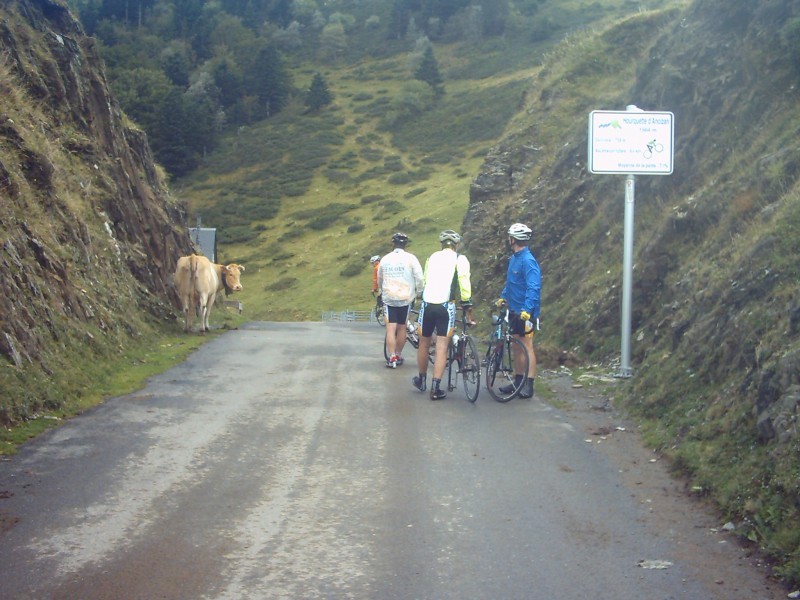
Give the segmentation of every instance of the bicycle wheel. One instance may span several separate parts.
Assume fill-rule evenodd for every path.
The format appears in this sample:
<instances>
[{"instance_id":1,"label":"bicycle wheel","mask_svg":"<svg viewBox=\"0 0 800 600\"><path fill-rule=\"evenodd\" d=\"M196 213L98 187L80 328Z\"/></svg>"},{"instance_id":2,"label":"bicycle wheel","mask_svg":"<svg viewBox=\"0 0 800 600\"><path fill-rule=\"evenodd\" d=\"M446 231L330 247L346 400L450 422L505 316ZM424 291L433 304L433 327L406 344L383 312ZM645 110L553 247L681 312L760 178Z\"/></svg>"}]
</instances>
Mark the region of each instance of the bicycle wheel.
<instances>
[{"instance_id":1,"label":"bicycle wheel","mask_svg":"<svg viewBox=\"0 0 800 600\"><path fill-rule=\"evenodd\" d=\"M514 357L519 355L524 357L523 372L527 373L529 362L529 357L526 349L522 342L515 338L510 338L506 341L497 343L488 358L486 368L486 387L492 397L499 402L508 402L517 395L524 382L524 378L519 384L515 383Z\"/></svg>"},{"instance_id":2,"label":"bicycle wheel","mask_svg":"<svg viewBox=\"0 0 800 600\"><path fill-rule=\"evenodd\" d=\"M375 310L375 314L377 322L382 326L385 327L386 322L385 321L385 314L383 305L376 305Z\"/></svg>"},{"instance_id":3,"label":"bicycle wheel","mask_svg":"<svg viewBox=\"0 0 800 600\"><path fill-rule=\"evenodd\" d=\"M463 378L465 394L468 400L472 403L476 401L479 393L480 385L480 361L474 341L471 337L467 337L463 340L462 359L460 365L460 370Z\"/></svg>"}]
</instances>

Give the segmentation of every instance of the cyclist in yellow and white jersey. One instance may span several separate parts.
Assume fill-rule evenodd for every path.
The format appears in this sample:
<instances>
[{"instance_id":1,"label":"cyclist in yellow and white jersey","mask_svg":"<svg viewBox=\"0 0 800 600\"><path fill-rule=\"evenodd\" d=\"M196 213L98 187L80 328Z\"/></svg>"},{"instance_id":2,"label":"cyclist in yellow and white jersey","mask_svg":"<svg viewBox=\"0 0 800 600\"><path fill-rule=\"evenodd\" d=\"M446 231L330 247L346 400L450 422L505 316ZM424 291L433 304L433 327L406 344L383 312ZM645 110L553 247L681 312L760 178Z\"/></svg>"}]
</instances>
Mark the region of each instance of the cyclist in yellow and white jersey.
<instances>
[{"instance_id":1,"label":"cyclist in yellow and white jersey","mask_svg":"<svg viewBox=\"0 0 800 600\"><path fill-rule=\"evenodd\" d=\"M427 375L429 351L433 332L437 334L435 359L430 394L431 400L439 400L445 397L446 393L440 386L446 365L447 350L450 338L454 332L456 311L455 300L460 297L462 305L471 305L470 264L466 256L457 253L457 247L462 237L454 230L445 230L438 236L443 249L432 254L426 262L424 273L424 285L419 320L421 324L421 333L417 359L419 375L412 378L413 385L421 391L425 391Z\"/></svg>"}]
</instances>

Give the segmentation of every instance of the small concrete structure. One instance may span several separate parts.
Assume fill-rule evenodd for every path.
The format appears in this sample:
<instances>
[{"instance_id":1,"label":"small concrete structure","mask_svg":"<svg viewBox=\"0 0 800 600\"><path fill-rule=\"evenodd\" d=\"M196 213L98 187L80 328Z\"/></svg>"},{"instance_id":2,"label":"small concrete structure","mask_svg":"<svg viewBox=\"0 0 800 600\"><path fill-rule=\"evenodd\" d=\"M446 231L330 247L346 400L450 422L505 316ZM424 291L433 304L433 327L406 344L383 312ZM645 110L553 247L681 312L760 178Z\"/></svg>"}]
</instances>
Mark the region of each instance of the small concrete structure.
<instances>
[{"instance_id":1,"label":"small concrete structure","mask_svg":"<svg viewBox=\"0 0 800 600\"><path fill-rule=\"evenodd\" d=\"M192 241L201 251L203 255L209 259L213 263L217 263L216 228L204 228L199 226L189 228L189 234Z\"/></svg>"}]
</instances>

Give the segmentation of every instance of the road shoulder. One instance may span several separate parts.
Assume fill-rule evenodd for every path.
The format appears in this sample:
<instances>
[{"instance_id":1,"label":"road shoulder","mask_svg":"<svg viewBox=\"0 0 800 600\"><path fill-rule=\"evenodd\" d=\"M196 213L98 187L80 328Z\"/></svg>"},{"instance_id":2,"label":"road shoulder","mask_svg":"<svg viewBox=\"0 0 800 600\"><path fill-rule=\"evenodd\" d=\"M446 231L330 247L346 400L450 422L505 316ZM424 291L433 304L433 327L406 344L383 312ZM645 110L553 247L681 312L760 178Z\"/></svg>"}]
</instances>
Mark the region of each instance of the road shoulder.
<instances>
[{"instance_id":1,"label":"road shoulder","mask_svg":"<svg viewBox=\"0 0 800 600\"><path fill-rule=\"evenodd\" d=\"M746 598L751 600L787 598L788 589L770 575L769 564L753 545L743 543L726 525L724 519L706 499L692 495L686 482L672 476L666 459L644 446L635 424L626 419L622 411L615 408L607 390L616 385L624 385L624 381L605 375L585 375L576 380L566 368L559 371L544 371L537 381L537 398L563 412L569 421L584 437L585 443L605 455L617 467L621 480L632 496L647 509L649 525L665 538L671 540L679 555L673 558L689 565L697 577L729 594L730 598ZM543 384L553 393L538 393Z\"/></svg>"}]
</instances>

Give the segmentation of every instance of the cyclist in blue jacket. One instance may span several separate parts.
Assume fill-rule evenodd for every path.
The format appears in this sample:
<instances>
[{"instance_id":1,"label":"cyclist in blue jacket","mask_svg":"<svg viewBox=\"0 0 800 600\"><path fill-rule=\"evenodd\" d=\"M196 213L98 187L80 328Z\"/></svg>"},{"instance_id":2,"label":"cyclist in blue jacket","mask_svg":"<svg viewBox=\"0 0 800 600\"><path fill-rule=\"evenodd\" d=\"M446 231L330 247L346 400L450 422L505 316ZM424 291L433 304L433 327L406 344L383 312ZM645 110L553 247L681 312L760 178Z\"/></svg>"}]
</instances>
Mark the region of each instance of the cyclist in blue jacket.
<instances>
[{"instance_id":1,"label":"cyclist in blue jacket","mask_svg":"<svg viewBox=\"0 0 800 600\"><path fill-rule=\"evenodd\" d=\"M531 398L534 393L534 382L536 375L536 359L533 347L533 340L538 324L540 309L541 287L541 272L538 262L528 247L533 231L525 224L515 223L508 229L508 239L512 255L509 259L506 282L497 305L507 304L509 309L509 322L512 334L522 342L528 353L530 361L527 373L522 373L522 366L515 370L515 386L508 385L500 388L501 392L508 393L522 384L517 395L523 398Z\"/></svg>"}]
</instances>

